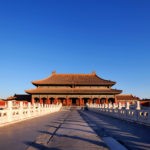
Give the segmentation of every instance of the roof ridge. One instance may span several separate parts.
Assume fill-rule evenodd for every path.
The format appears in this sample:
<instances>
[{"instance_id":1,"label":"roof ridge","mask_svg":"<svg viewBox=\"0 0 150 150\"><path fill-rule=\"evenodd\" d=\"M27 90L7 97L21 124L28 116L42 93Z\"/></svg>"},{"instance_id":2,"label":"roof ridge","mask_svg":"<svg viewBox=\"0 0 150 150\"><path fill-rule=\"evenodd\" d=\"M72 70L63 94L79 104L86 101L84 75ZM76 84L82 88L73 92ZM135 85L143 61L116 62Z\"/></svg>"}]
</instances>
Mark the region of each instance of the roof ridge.
<instances>
[{"instance_id":1,"label":"roof ridge","mask_svg":"<svg viewBox=\"0 0 150 150\"><path fill-rule=\"evenodd\" d=\"M134 96L131 94L123 94L121 95L115 95L118 96Z\"/></svg>"},{"instance_id":2,"label":"roof ridge","mask_svg":"<svg viewBox=\"0 0 150 150\"><path fill-rule=\"evenodd\" d=\"M84 74L74 73L56 73L53 75L94 75L92 74L88 73L90 74L86 74L82 73Z\"/></svg>"}]
</instances>

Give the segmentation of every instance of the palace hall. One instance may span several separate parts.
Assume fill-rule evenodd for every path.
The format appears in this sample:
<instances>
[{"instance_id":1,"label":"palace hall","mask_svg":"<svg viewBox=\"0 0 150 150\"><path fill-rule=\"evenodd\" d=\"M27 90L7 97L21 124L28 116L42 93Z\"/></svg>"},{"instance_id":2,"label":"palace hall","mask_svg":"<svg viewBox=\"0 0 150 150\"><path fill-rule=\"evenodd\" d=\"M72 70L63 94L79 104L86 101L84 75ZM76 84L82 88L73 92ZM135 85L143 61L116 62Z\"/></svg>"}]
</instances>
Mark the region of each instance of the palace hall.
<instances>
[{"instance_id":1,"label":"palace hall","mask_svg":"<svg viewBox=\"0 0 150 150\"><path fill-rule=\"evenodd\" d=\"M107 103L117 103L116 100L116 95L120 94L123 90L112 89L112 86L116 84L116 82L100 78L96 73L97 72L93 72L90 74L57 74L56 72L52 72L52 74L47 78L40 80L32 81L32 84L36 86L36 88L34 89L25 90L26 93L30 94L31 98L31 102L34 103L38 102L42 104L51 104L62 103L64 107L65 106L72 106L70 105L79 106L85 106L86 103L95 103L100 104Z\"/></svg>"}]
</instances>

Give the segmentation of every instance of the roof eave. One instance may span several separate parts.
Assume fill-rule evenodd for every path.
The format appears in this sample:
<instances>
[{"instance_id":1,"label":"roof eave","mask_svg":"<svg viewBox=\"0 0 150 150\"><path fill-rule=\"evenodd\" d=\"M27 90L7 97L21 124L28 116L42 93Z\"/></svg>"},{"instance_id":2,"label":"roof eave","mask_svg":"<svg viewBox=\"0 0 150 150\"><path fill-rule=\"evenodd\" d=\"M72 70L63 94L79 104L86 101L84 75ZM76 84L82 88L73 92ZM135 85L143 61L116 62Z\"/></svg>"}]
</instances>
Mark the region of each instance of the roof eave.
<instances>
[{"instance_id":1,"label":"roof eave","mask_svg":"<svg viewBox=\"0 0 150 150\"><path fill-rule=\"evenodd\" d=\"M31 94L33 93L29 91L31 90L24 90L25 93Z\"/></svg>"},{"instance_id":2,"label":"roof eave","mask_svg":"<svg viewBox=\"0 0 150 150\"><path fill-rule=\"evenodd\" d=\"M38 92L35 91L25 90L26 93L31 94L86 94L88 93L82 92L84 93L81 92L77 93L71 92L73 93L69 92L67 93L63 92L57 93L58 92L54 93L56 92L49 93L51 92L42 92L38 91ZM102 92L97 93L99 92L97 92L93 93L95 92L89 93L88 94L118 94L122 93L122 90L114 90L116 91L108 92L110 91L100 93Z\"/></svg>"},{"instance_id":3,"label":"roof eave","mask_svg":"<svg viewBox=\"0 0 150 150\"><path fill-rule=\"evenodd\" d=\"M120 94L124 91L120 90L116 90L119 91L115 94Z\"/></svg>"},{"instance_id":4,"label":"roof eave","mask_svg":"<svg viewBox=\"0 0 150 150\"><path fill-rule=\"evenodd\" d=\"M100 84L96 83L90 83L92 84L82 83L83 84L79 83L38 83L32 82L32 84L36 86L41 85L90 85L88 86L92 85L96 85L95 86L99 85L103 85L107 86L108 85L112 86L116 84L116 82L108 83L98 83Z\"/></svg>"}]
</instances>

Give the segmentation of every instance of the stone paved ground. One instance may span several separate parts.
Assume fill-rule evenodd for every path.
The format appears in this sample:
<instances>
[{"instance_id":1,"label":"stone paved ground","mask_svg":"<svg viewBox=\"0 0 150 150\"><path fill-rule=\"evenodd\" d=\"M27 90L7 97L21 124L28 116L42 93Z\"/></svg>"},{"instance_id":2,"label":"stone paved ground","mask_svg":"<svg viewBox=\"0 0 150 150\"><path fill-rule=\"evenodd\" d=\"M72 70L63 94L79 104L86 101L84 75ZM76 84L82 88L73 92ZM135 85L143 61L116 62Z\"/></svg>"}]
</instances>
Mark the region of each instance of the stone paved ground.
<instances>
[{"instance_id":1,"label":"stone paved ground","mask_svg":"<svg viewBox=\"0 0 150 150\"><path fill-rule=\"evenodd\" d=\"M81 116L87 121L99 136L103 138L104 137L112 137L117 140L122 144L126 146L128 149L135 150L150 150L150 127L122 120L114 118L107 116L101 115L93 112L87 111L80 111Z\"/></svg>"},{"instance_id":2,"label":"stone paved ground","mask_svg":"<svg viewBox=\"0 0 150 150\"><path fill-rule=\"evenodd\" d=\"M108 149L105 144L96 134L89 126L80 115L78 111L76 110L62 110L62 111L54 113L41 117L13 124L3 127L0 128L0 150L44 150L46 149L51 150L55 150L72 149L70 150L79 149L89 149L93 150L98 149Z\"/></svg>"},{"instance_id":3,"label":"stone paved ground","mask_svg":"<svg viewBox=\"0 0 150 150\"><path fill-rule=\"evenodd\" d=\"M128 122L110 117L98 114L88 111L67 110L62 110L62 111L41 117L25 121L0 128L0 150L43 150L59 150L68 149L72 150L85 149L89 149L93 150L98 149L108 149L102 139L110 140L111 139L106 137L112 137L117 140L124 145L129 149L133 150L137 149L150 150L150 140L149 136L150 132L150 127L148 127Z\"/></svg>"},{"instance_id":4,"label":"stone paved ground","mask_svg":"<svg viewBox=\"0 0 150 150\"><path fill-rule=\"evenodd\" d=\"M49 125L54 121L56 121L62 118L66 113L65 111L59 111L61 112L56 112L51 114L36 118L13 124L4 127L0 127L0 150L24 150L31 145L31 143L35 141L37 136L38 138L42 131L47 131L50 127Z\"/></svg>"},{"instance_id":5,"label":"stone paved ground","mask_svg":"<svg viewBox=\"0 0 150 150\"><path fill-rule=\"evenodd\" d=\"M54 148L60 150L82 150L84 149L89 150L93 150L108 149L105 144L89 126L81 116L77 110L71 110L71 111L62 123L61 120L59 120L61 125L49 142L48 145L48 147L49 149Z\"/></svg>"}]
</instances>

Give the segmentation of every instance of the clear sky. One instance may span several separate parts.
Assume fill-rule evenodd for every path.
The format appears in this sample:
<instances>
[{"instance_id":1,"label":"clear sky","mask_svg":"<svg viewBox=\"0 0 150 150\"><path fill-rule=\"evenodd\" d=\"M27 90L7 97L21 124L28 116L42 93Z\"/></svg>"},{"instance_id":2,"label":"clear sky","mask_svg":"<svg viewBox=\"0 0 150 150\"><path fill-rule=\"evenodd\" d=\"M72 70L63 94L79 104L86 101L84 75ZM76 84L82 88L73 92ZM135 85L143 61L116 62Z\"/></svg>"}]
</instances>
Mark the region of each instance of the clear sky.
<instances>
[{"instance_id":1,"label":"clear sky","mask_svg":"<svg viewBox=\"0 0 150 150\"><path fill-rule=\"evenodd\" d=\"M54 69L58 73L91 73L94 69L99 77L118 82L113 88L122 89L124 94L132 94L144 98L150 98L150 0L17 0L0 0L0 97L5 98L14 94L24 94L24 90L27 89L34 88L30 81L39 80L48 77Z\"/></svg>"}]
</instances>

